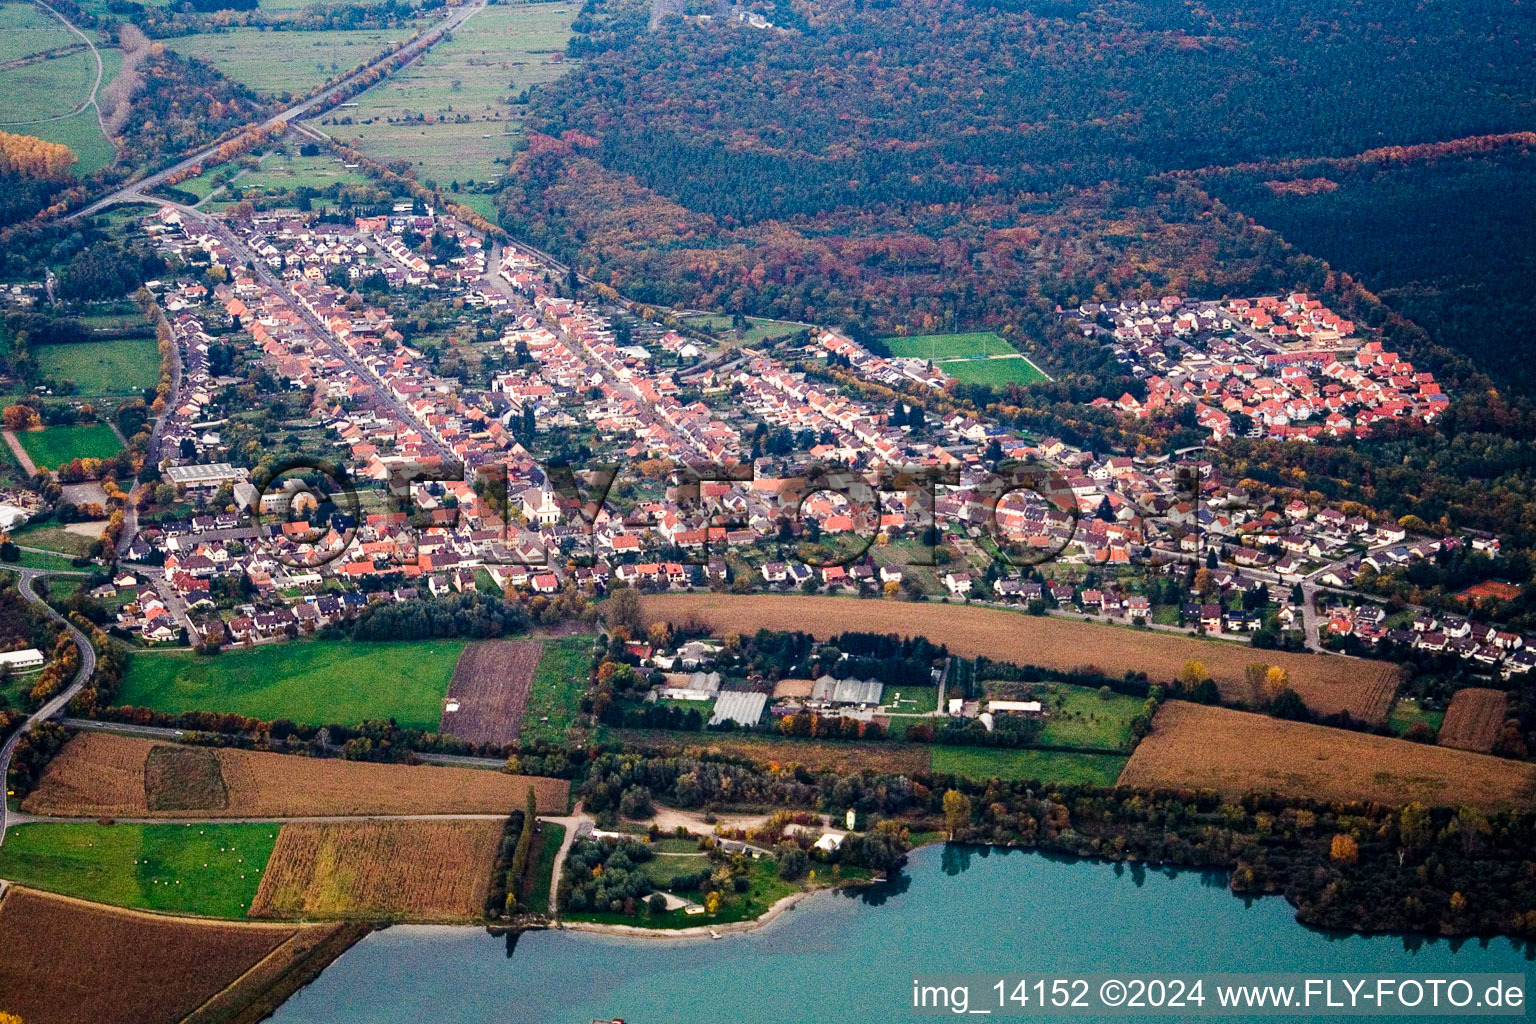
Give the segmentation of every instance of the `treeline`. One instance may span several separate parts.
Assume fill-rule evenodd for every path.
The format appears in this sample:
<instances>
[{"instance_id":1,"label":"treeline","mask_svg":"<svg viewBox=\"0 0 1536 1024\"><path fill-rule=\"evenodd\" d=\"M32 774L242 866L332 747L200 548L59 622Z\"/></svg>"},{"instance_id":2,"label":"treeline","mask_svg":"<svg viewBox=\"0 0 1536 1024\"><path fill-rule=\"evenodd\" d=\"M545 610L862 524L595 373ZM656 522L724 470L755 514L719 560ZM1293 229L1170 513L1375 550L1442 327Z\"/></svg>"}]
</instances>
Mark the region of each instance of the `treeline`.
<instances>
[{"instance_id":1,"label":"treeline","mask_svg":"<svg viewBox=\"0 0 1536 1024\"><path fill-rule=\"evenodd\" d=\"M537 857L532 850L537 836L536 797L531 787L527 792L525 808L510 815L504 829L485 902L485 916L489 919L511 916L519 912L543 913L545 908L526 906L523 902L529 896L533 881L529 872L537 863Z\"/></svg>"},{"instance_id":2,"label":"treeline","mask_svg":"<svg viewBox=\"0 0 1536 1024\"><path fill-rule=\"evenodd\" d=\"M528 613L519 605L506 602L500 597L472 592L436 599L418 599L401 602L384 602L370 606L354 620L327 627L321 634L333 638L344 636L357 641L413 640L455 637L477 639L492 638L525 631L529 624Z\"/></svg>"}]
</instances>

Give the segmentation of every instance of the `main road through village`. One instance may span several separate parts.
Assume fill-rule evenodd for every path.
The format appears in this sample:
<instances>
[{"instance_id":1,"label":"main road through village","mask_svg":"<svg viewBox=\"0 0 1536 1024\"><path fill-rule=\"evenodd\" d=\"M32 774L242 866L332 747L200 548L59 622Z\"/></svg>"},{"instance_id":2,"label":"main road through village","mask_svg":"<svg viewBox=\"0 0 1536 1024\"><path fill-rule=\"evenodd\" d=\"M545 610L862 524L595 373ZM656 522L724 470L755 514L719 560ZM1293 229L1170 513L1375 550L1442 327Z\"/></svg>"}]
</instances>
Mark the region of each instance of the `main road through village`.
<instances>
[{"instance_id":1,"label":"main road through village","mask_svg":"<svg viewBox=\"0 0 1536 1024\"><path fill-rule=\"evenodd\" d=\"M35 578L53 575L86 575L82 573L50 572L18 567L6 567L19 574L18 589L27 600L43 608L49 616L61 622L70 633L80 653L80 666L69 684L37 710L0 747L0 779L6 779L16 747L23 736L63 710L94 674L97 655L87 636L43 600L32 587ZM248 126L244 129L294 122L327 103L387 62L397 60L409 63L485 7L488 0L472 0L403 48L367 64L323 91ZM216 155L219 146L215 143L96 200L65 218L69 220L91 216L120 202L153 201L146 193L181 171L203 163ZM9 823L6 803L0 800L0 845L3 841ZM134 530L124 530L125 541L131 541Z\"/></svg>"}]
</instances>

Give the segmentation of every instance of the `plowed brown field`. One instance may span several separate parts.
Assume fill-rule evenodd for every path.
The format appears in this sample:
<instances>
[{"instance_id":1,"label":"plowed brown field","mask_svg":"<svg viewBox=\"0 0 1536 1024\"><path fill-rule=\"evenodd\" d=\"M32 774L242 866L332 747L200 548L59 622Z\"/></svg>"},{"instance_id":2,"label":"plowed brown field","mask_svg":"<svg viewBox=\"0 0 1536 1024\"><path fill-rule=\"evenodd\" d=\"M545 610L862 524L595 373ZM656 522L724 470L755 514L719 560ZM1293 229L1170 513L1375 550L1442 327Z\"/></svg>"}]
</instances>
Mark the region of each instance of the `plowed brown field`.
<instances>
[{"instance_id":1,"label":"plowed brown field","mask_svg":"<svg viewBox=\"0 0 1536 1024\"><path fill-rule=\"evenodd\" d=\"M642 597L642 606L648 621L701 622L720 632L752 633L761 628L805 631L821 639L847 630L924 636L967 658L982 655L999 660L1063 670L1092 667L1112 676L1143 670L1155 683L1175 680L1188 660L1199 661L1231 702L1250 699L1243 672L1248 664L1259 661L1286 669L1291 686L1310 708L1325 715L1343 711L1369 722L1383 721L1396 689L1399 669L1387 662L1336 656L1253 650L1242 644L972 606L788 595L675 594Z\"/></svg>"},{"instance_id":2,"label":"plowed brown field","mask_svg":"<svg viewBox=\"0 0 1536 1024\"><path fill-rule=\"evenodd\" d=\"M1485 688L1468 688L1456 692L1447 708L1438 736L1439 745L1465 750L1488 753L1498 738L1506 715L1507 697L1504 691Z\"/></svg>"},{"instance_id":3,"label":"plowed brown field","mask_svg":"<svg viewBox=\"0 0 1536 1024\"><path fill-rule=\"evenodd\" d=\"M1415 801L1430 805L1530 806L1536 796L1536 765L1356 732L1286 721L1224 708L1169 701L1157 713L1151 733L1141 742L1118 780L1121 785L1148 788L1205 788L1236 796L1253 790L1320 799L1401 804Z\"/></svg>"},{"instance_id":4,"label":"plowed brown field","mask_svg":"<svg viewBox=\"0 0 1536 1024\"><path fill-rule=\"evenodd\" d=\"M457 710L444 710L440 731L477 744L505 744L517 739L531 684L544 647L538 641L484 641L468 645L456 665L449 691L449 701L458 703Z\"/></svg>"},{"instance_id":5,"label":"plowed brown field","mask_svg":"<svg viewBox=\"0 0 1536 1024\"><path fill-rule=\"evenodd\" d=\"M84 732L72 739L55 759L22 808L30 813L59 816L107 817L293 817L347 815L507 813L524 805L526 789L533 787L541 814L562 814L566 810L567 781L510 775L490 770L432 765L389 765L227 749L216 751L225 799L205 801L215 806L196 807L188 794L219 791L203 786L183 786L166 771L177 759L166 759L153 774L145 773L151 750L175 745L106 733Z\"/></svg>"},{"instance_id":6,"label":"plowed brown field","mask_svg":"<svg viewBox=\"0 0 1536 1024\"><path fill-rule=\"evenodd\" d=\"M29 1024L175 1024L266 958L281 955L287 943L317 943L337 927L226 923L178 918L105 907L70 898L12 887L0 902L0 1011L18 1015Z\"/></svg>"}]
</instances>

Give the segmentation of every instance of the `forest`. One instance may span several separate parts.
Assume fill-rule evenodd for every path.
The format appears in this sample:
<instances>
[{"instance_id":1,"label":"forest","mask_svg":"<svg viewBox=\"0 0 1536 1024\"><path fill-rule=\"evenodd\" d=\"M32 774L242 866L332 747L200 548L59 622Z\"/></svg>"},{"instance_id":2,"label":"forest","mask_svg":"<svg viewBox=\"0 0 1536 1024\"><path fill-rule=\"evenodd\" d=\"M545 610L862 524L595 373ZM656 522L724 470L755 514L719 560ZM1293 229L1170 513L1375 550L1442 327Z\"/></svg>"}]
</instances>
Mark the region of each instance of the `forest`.
<instances>
[{"instance_id":1,"label":"forest","mask_svg":"<svg viewBox=\"0 0 1536 1024\"><path fill-rule=\"evenodd\" d=\"M1536 377L1529 372L1526 347L1532 300L1530 284L1536 271L1536 164L1535 139L1528 137L1492 152L1429 154L1416 159L1328 160L1281 168L1238 168L1211 174L1204 181L1212 195L1284 236L1286 240L1358 278L1387 305L1407 316L1442 344L1457 351L1503 387L1528 395L1536 391Z\"/></svg>"},{"instance_id":2,"label":"forest","mask_svg":"<svg viewBox=\"0 0 1536 1024\"><path fill-rule=\"evenodd\" d=\"M1142 389L1100 348L1063 329L1057 308L1170 293L1209 297L1301 290L1323 294L1447 384L1455 403L1431 428L1395 425L1366 442L1294 447L1239 440L1217 455L1236 473L1366 503L1453 529L1489 529L1522 549L1536 543L1529 374L1520 374L1521 285L1530 270L1529 144L1462 144L1523 129L1536 86L1528 40L1536 24L1529 8L1490 0L1461 5L1160 3L1099 0L832 0L758 5L782 30L669 18L649 32L637 0L588 0L568 52L584 62L534 97L529 139L497 201L503 225L636 299L840 325L862 339L904 330L994 329L1057 379L1028 386L955 385L946 396L867 390L866 397L984 410L1004 423L1098 450L1162 450L1203 440L1188 414L1125 422L1080 403ZM831 365L818 371L858 387Z\"/></svg>"}]
</instances>

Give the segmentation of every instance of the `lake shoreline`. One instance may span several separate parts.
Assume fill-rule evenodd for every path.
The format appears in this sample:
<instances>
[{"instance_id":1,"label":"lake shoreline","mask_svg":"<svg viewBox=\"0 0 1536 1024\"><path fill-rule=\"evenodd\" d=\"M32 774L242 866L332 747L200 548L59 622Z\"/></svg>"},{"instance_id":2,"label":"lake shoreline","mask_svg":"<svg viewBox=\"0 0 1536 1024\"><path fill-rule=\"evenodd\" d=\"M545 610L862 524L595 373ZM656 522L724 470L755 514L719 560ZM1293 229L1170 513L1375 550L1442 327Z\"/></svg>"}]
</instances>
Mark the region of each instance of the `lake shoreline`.
<instances>
[{"instance_id":1,"label":"lake shoreline","mask_svg":"<svg viewBox=\"0 0 1536 1024\"><path fill-rule=\"evenodd\" d=\"M624 925L564 920L553 922L547 930L560 931L579 931L630 938L665 939L689 939L712 938L730 933L741 934L765 927L805 899L819 892L831 891L842 886L829 886L793 893L781 898L768 907L763 914L750 920L711 925L702 925L673 929L651 928L635 925ZM865 884L861 882L852 882L847 885Z\"/></svg>"}]
</instances>

